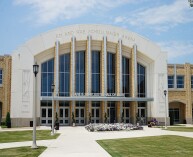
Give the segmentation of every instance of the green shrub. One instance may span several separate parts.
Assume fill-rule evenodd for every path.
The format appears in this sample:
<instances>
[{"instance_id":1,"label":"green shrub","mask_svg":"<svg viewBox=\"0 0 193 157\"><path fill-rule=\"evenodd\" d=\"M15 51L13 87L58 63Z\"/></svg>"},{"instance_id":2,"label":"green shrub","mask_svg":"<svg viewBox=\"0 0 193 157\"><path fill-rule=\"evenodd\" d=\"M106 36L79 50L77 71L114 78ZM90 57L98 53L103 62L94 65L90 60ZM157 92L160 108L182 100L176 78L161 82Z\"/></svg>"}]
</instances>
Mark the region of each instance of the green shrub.
<instances>
[{"instance_id":1,"label":"green shrub","mask_svg":"<svg viewBox=\"0 0 193 157\"><path fill-rule=\"evenodd\" d=\"M8 111L7 113L5 122L7 127L10 126L11 122L10 113Z\"/></svg>"}]
</instances>

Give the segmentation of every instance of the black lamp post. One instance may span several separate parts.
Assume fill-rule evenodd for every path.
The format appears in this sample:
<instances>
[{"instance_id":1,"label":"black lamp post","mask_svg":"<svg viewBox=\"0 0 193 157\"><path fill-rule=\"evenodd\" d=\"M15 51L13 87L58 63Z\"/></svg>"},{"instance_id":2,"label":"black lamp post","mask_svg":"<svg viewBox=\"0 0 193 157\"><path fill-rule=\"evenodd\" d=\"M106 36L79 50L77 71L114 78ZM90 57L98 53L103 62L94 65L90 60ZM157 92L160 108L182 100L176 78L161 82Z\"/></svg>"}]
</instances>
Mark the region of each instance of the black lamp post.
<instances>
[{"instance_id":1,"label":"black lamp post","mask_svg":"<svg viewBox=\"0 0 193 157\"><path fill-rule=\"evenodd\" d=\"M34 99L35 97L33 108L33 143L31 148L36 149L38 148L36 142L36 100L37 102L36 97L36 93L37 79L36 77L38 73L39 69L39 64L38 66L36 62L33 66L33 72L35 76L35 93L34 91L35 96Z\"/></svg>"},{"instance_id":2,"label":"black lamp post","mask_svg":"<svg viewBox=\"0 0 193 157\"><path fill-rule=\"evenodd\" d=\"M167 129L167 109L166 100L167 90L164 90L165 100L165 129Z\"/></svg>"},{"instance_id":3,"label":"black lamp post","mask_svg":"<svg viewBox=\"0 0 193 157\"><path fill-rule=\"evenodd\" d=\"M53 84L51 85L52 97L52 130L51 135L54 135L54 93L55 85Z\"/></svg>"}]
</instances>

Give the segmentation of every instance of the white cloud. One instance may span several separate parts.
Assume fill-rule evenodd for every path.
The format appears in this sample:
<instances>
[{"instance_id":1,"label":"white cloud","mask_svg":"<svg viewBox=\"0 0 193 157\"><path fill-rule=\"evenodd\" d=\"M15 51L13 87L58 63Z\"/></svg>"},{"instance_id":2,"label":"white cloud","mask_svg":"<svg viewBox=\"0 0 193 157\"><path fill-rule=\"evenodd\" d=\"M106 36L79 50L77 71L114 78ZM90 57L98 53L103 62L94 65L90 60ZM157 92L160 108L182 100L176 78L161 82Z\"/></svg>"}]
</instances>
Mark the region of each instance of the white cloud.
<instances>
[{"instance_id":1,"label":"white cloud","mask_svg":"<svg viewBox=\"0 0 193 157\"><path fill-rule=\"evenodd\" d=\"M168 53L168 59L170 59L168 60L177 58L188 55L192 55L193 57L193 41L166 41L168 42L163 42L157 43L161 46L162 50L167 51Z\"/></svg>"},{"instance_id":2,"label":"white cloud","mask_svg":"<svg viewBox=\"0 0 193 157\"><path fill-rule=\"evenodd\" d=\"M156 6L152 8L136 10L132 13L129 13L129 15L127 19L124 21L126 22L129 24L136 26L147 26L151 28L153 28L158 31L166 31L170 28L172 28L177 25L190 22L193 22L193 18L190 16L193 15L193 9L190 8L188 2L183 0L175 0L174 3L168 4L166 5ZM123 17L119 16L118 19L125 18L126 17ZM115 22L117 22L117 18L115 18ZM123 21L119 21L122 22L124 22Z\"/></svg>"},{"instance_id":3,"label":"white cloud","mask_svg":"<svg viewBox=\"0 0 193 157\"><path fill-rule=\"evenodd\" d=\"M33 12L32 16L36 19L35 21L40 24L46 24L62 19L70 19L78 17L90 11L91 13L93 12L110 9L118 6L125 3L132 2L135 0L87 0L38 0L16 0L14 1L16 5L26 5L31 7Z\"/></svg>"}]
</instances>

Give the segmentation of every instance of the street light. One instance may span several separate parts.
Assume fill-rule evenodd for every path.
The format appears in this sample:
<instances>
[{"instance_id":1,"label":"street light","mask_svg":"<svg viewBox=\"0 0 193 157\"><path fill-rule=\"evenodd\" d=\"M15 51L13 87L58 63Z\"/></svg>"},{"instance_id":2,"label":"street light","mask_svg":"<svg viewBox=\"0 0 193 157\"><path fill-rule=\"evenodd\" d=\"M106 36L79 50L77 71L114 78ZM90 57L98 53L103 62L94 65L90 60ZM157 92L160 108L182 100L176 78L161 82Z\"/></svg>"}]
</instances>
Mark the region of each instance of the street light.
<instances>
[{"instance_id":1,"label":"street light","mask_svg":"<svg viewBox=\"0 0 193 157\"><path fill-rule=\"evenodd\" d=\"M33 66L33 72L35 76L35 88L34 97L35 101L34 99L33 112L33 143L31 148L36 149L38 148L36 142L36 100L37 102L36 97L36 91L37 87L36 89L37 83L37 78L36 77L39 70L39 64L38 66L36 62Z\"/></svg>"},{"instance_id":2,"label":"street light","mask_svg":"<svg viewBox=\"0 0 193 157\"><path fill-rule=\"evenodd\" d=\"M164 90L165 100L165 129L167 129L167 118L166 120L167 116L167 111L166 98L167 92L168 91Z\"/></svg>"},{"instance_id":3,"label":"street light","mask_svg":"<svg viewBox=\"0 0 193 157\"><path fill-rule=\"evenodd\" d=\"M54 135L54 91L55 85L53 84L51 85L52 97L52 130L51 135Z\"/></svg>"}]
</instances>

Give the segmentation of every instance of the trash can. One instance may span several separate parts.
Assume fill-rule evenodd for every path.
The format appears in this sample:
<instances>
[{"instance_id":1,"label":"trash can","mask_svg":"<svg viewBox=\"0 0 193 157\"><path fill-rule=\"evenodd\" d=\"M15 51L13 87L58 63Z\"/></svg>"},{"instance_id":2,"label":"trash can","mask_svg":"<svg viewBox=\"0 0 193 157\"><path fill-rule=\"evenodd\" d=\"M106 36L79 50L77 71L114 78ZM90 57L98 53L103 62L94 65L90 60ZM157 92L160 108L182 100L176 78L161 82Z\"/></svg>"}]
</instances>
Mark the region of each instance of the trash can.
<instances>
[{"instance_id":1,"label":"trash can","mask_svg":"<svg viewBox=\"0 0 193 157\"><path fill-rule=\"evenodd\" d=\"M57 123L59 122L55 123L55 129L58 130L59 130L59 123Z\"/></svg>"},{"instance_id":2,"label":"trash can","mask_svg":"<svg viewBox=\"0 0 193 157\"><path fill-rule=\"evenodd\" d=\"M30 127L33 127L33 121L30 121Z\"/></svg>"}]
</instances>

